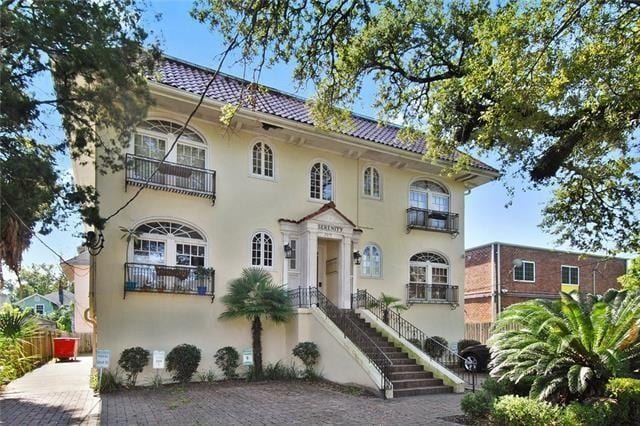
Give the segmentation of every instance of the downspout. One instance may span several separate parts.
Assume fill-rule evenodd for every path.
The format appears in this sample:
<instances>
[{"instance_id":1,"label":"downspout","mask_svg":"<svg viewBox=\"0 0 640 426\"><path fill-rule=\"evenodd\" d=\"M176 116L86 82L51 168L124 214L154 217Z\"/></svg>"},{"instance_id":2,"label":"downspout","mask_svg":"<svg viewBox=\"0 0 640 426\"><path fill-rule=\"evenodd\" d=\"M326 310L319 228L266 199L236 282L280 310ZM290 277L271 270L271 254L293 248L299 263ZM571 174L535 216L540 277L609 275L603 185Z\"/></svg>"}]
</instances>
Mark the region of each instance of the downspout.
<instances>
[{"instance_id":1,"label":"downspout","mask_svg":"<svg viewBox=\"0 0 640 426\"><path fill-rule=\"evenodd\" d=\"M495 251L494 244L491 244L491 302L490 307L491 305L491 322L494 323L496 318L495 311L496 311L495 306L496 284L495 258Z\"/></svg>"},{"instance_id":2,"label":"downspout","mask_svg":"<svg viewBox=\"0 0 640 426\"><path fill-rule=\"evenodd\" d=\"M500 243L498 243L497 246L497 313L499 314L501 311L501 293L502 295L501 286L501 250Z\"/></svg>"},{"instance_id":3,"label":"downspout","mask_svg":"<svg viewBox=\"0 0 640 426\"><path fill-rule=\"evenodd\" d=\"M92 339L92 347L93 365L95 365L95 359L97 347L97 330L96 307L96 298L95 294L96 278L96 257L90 254L89 289L89 308L84 311L84 317L87 322L91 324L93 328Z\"/></svg>"}]
</instances>

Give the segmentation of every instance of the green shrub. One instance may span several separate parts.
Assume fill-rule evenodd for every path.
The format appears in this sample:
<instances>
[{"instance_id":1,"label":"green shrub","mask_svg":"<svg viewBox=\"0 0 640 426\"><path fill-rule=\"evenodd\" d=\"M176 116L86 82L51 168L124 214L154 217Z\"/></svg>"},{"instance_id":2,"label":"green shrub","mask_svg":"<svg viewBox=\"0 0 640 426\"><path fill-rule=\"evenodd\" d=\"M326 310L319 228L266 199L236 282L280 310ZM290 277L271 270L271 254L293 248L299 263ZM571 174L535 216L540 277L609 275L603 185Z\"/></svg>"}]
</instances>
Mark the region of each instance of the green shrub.
<instances>
[{"instance_id":1,"label":"green shrub","mask_svg":"<svg viewBox=\"0 0 640 426\"><path fill-rule=\"evenodd\" d=\"M107 393L115 391L119 389L122 385L122 380L120 374L120 370L116 369L112 371L108 369L103 369L101 377L99 372L92 374L90 378L90 387L95 391L99 393Z\"/></svg>"},{"instance_id":2,"label":"green shrub","mask_svg":"<svg viewBox=\"0 0 640 426\"><path fill-rule=\"evenodd\" d=\"M141 347L131 347L133 348L128 348L123 351L117 364L127 373L127 383L131 386L135 386L138 374L143 371L144 367L148 364L149 355L150 355L149 351L144 349Z\"/></svg>"},{"instance_id":3,"label":"green shrub","mask_svg":"<svg viewBox=\"0 0 640 426\"><path fill-rule=\"evenodd\" d=\"M636 419L640 418L640 380L629 378L616 378L609 380L606 386L607 395L613 398L617 401L616 413L615 414L620 423L631 422L631 419Z\"/></svg>"},{"instance_id":4,"label":"green shrub","mask_svg":"<svg viewBox=\"0 0 640 426\"><path fill-rule=\"evenodd\" d=\"M487 418L491 412L493 403L495 398L488 392L484 390L478 390L475 392L465 394L461 401L461 408L465 415L475 420L478 420Z\"/></svg>"},{"instance_id":5,"label":"green shrub","mask_svg":"<svg viewBox=\"0 0 640 426\"><path fill-rule=\"evenodd\" d=\"M469 347L482 344L479 341L471 339L463 339L457 342L457 349L458 353Z\"/></svg>"},{"instance_id":6,"label":"green shrub","mask_svg":"<svg viewBox=\"0 0 640 426\"><path fill-rule=\"evenodd\" d=\"M28 310L22 311L18 308L5 303L0 311L0 338L15 339L27 339L35 333L36 329L36 325L32 311Z\"/></svg>"},{"instance_id":7,"label":"green shrub","mask_svg":"<svg viewBox=\"0 0 640 426\"><path fill-rule=\"evenodd\" d=\"M512 393L509 384L489 378L484 381L482 385L482 389L489 393L489 394L495 398Z\"/></svg>"},{"instance_id":8,"label":"green shrub","mask_svg":"<svg viewBox=\"0 0 640 426\"><path fill-rule=\"evenodd\" d=\"M214 383L216 379L216 375L214 371L210 370L207 370L207 371L199 373L198 376L200 382L213 383Z\"/></svg>"},{"instance_id":9,"label":"green shrub","mask_svg":"<svg viewBox=\"0 0 640 426\"><path fill-rule=\"evenodd\" d=\"M167 364L167 371L171 372L174 380L184 383L190 382L193 375L197 369L201 359L201 353L200 349L193 345L187 344L180 344L172 349L168 354L166 358Z\"/></svg>"},{"instance_id":10,"label":"green shrub","mask_svg":"<svg viewBox=\"0 0 640 426\"><path fill-rule=\"evenodd\" d=\"M223 371L224 376L228 379L232 379L237 377L236 371L239 365L239 354L235 348L228 346L222 348L217 351L214 357L216 365Z\"/></svg>"},{"instance_id":11,"label":"green shrub","mask_svg":"<svg viewBox=\"0 0 640 426\"><path fill-rule=\"evenodd\" d=\"M440 336L432 336L431 338L427 338L424 343L424 351L433 358L440 358L444 354L445 350L448 346L448 343L446 339Z\"/></svg>"},{"instance_id":12,"label":"green shrub","mask_svg":"<svg viewBox=\"0 0 640 426\"><path fill-rule=\"evenodd\" d=\"M510 395L500 397L494 404L492 415L495 424L502 426L545 426L553 424L556 420L559 413L559 408L549 403L529 398Z\"/></svg>"},{"instance_id":13,"label":"green shrub","mask_svg":"<svg viewBox=\"0 0 640 426\"><path fill-rule=\"evenodd\" d=\"M584 426L602 426L615 425L614 405L607 401L597 401L592 404L574 403L562 408L559 412L557 424L561 426L573 426L577 425Z\"/></svg>"},{"instance_id":14,"label":"green shrub","mask_svg":"<svg viewBox=\"0 0 640 426\"><path fill-rule=\"evenodd\" d=\"M420 339L415 338L406 339L408 340L408 341L419 349L422 349L422 345Z\"/></svg>"},{"instance_id":15,"label":"green shrub","mask_svg":"<svg viewBox=\"0 0 640 426\"><path fill-rule=\"evenodd\" d=\"M315 343L311 342L300 342L294 347L292 352L294 356L298 357L302 361L305 366L305 374L313 371L315 366L320 358L320 353L318 347Z\"/></svg>"},{"instance_id":16,"label":"green shrub","mask_svg":"<svg viewBox=\"0 0 640 426\"><path fill-rule=\"evenodd\" d=\"M292 380L297 379L299 375L297 370L293 364L288 366L284 365L279 361L274 364L268 364L264 369L262 378L266 380Z\"/></svg>"}]
</instances>

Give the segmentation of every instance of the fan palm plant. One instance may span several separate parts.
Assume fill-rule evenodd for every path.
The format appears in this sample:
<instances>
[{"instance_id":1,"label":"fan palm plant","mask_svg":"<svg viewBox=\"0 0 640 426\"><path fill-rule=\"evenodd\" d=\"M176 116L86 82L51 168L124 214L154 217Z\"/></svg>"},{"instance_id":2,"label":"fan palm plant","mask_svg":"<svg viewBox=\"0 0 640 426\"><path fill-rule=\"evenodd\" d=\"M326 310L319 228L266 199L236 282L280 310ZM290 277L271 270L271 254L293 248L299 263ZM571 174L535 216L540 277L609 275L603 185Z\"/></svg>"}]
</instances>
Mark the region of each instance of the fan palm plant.
<instances>
[{"instance_id":1,"label":"fan palm plant","mask_svg":"<svg viewBox=\"0 0 640 426\"><path fill-rule=\"evenodd\" d=\"M407 306L401 303L401 299L381 292L380 296L376 302L374 302L372 307L376 307L381 306L383 313L383 322L388 324L389 320L389 309L395 310L398 314L402 311L408 310Z\"/></svg>"},{"instance_id":2,"label":"fan palm plant","mask_svg":"<svg viewBox=\"0 0 640 426\"><path fill-rule=\"evenodd\" d=\"M640 292L610 290L601 296L560 293L560 301L536 300L512 305L501 314L494 326L493 335L489 342L491 349L491 375L502 380L518 383L530 384L530 396L542 400L564 402L602 395L606 384L610 378L636 375L640 367Z\"/></svg>"},{"instance_id":3,"label":"fan palm plant","mask_svg":"<svg viewBox=\"0 0 640 426\"><path fill-rule=\"evenodd\" d=\"M263 320L268 320L277 323L282 323L287 321L294 312L286 288L276 285L268 272L259 268L245 268L242 273L241 277L231 281L228 294L222 297L222 301L226 306L227 310L220 315L221 319L245 318L251 322L253 355L254 359L254 374L259 378L262 374L262 348L261 337Z\"/></svg>"}]
</instances>

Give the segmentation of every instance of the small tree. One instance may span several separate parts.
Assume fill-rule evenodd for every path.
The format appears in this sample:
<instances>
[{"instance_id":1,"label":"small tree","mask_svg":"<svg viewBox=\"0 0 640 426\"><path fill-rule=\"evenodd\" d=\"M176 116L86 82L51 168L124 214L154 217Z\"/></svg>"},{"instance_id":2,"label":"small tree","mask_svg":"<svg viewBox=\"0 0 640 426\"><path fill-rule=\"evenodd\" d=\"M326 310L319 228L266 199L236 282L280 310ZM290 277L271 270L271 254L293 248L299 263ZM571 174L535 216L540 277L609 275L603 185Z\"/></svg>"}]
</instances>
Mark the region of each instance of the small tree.
<instances>
[{"instance_id":1,"label":"small tree","mask_svg":"<svg viewBox=\"0 0 640 426\"><path fill-rule=\"evenodd\" d=\"M133 348L128 348L123 351L118 362L119 366L127 373L127 381L130 386L135 386L138 374L143 371L144 367L148 364L148 360L150 355L149 351L146 350L141 347L131 347Z\"/></svg>"},{"instance_id":2,"label":"small tree","mask_svg":"<svg viewBox=\"0 0 640 426\"><path fill-rule=\"evenodd\" d=\"M408 310L407 306L401 303L400 304L401 299L381 292L379 299L379 302L383 309L383 322L386 324L389 320L389 309L392 309L399 313L402 311Z\"/></svg>"},{"instance_id":3,"label":"small tree","mask_svg":"<svg viewBox=\"0 0 640 426\"><path fill-rule=\"evenodd\" d=\"M237 377L236 371L239 365L239 355L236 349L230 346L221 348L217 351L214 357L216 365L220 368L227 379L232 379Z\"/></svg>"},{"instance_id":4,"label":"small tree","mask_svg":"<svg viewBox=\"0 0 640 426\"><path fill-rule=\"evenodd\" d=\"M320 353L318 347L315 343L311 342L299 342L294 348L292 352L294 356L298 357L302 361L305 366L305 376L309 377L313 376L314 368L318 361L320 357Z\"/></svg>"},{"instance_id":5,"label":"small tree","mask_svg":"<svg viewBox=\"0 0 640 426\"><path fill-rule=\"evenodd\" d=\"M262 360L262 349L261 336L263 319L269 320L278 323L286 322L294 312L287 292L284 287L275 285L270 274L262 269L258 268L245 268L242 273L241 277L231 281L229 292L221 299L228 309L220 315L221 319L245 318L251 322L253 355L254 361L254 374L258 377L262 376L263 365Z\"/></svg>"},{"instance_id":6,"label":"small tree","mask_svg":"<svg viewBox=\"0 0 640 426\"><path fill-rule=\"evenodd\" d=\"M640 256L631 261L631 264L625 275L618 277L618 281L623 288L630 290L640 290Z\"/></svg>"},{"instance_id":7,"label":"small tree","mask_svg":"<svg viewBox=\"0 0 640 426\"><path fill-rule=\"evenodd\" d=\"M200 349L193 345L187 344L180 344L172 349L167 355L166 359L167 363L167 371L172 372L172 378L177 381L184 383L190 382L193 375L196 372L201 359L201 353Z\"/></svg>"}]
</instances>

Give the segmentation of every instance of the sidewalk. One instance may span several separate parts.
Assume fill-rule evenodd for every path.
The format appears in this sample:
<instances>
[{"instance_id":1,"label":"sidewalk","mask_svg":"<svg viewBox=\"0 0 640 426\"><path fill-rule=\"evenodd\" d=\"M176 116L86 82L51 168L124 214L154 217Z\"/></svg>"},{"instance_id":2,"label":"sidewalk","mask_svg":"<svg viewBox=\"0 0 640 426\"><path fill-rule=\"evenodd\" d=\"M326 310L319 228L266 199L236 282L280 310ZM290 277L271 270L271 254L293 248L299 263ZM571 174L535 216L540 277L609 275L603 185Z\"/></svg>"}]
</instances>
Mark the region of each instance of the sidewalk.
<instances>
[{"instance_id":1,"label":"sidewalk","mask_svg":"<svg viewBox=\"0 0 640 426\"><path fill-rule=\"evenodd\" d=\"M53 361L38 368L9 384L4 391L0 393L0 424L5 425L44 424L97 424L100 411L100 399L94 396L93 392L89 387L89 379L91 367L91 356L78 357L78 362L57 363Z\"/></svg>"}]
</instances>

